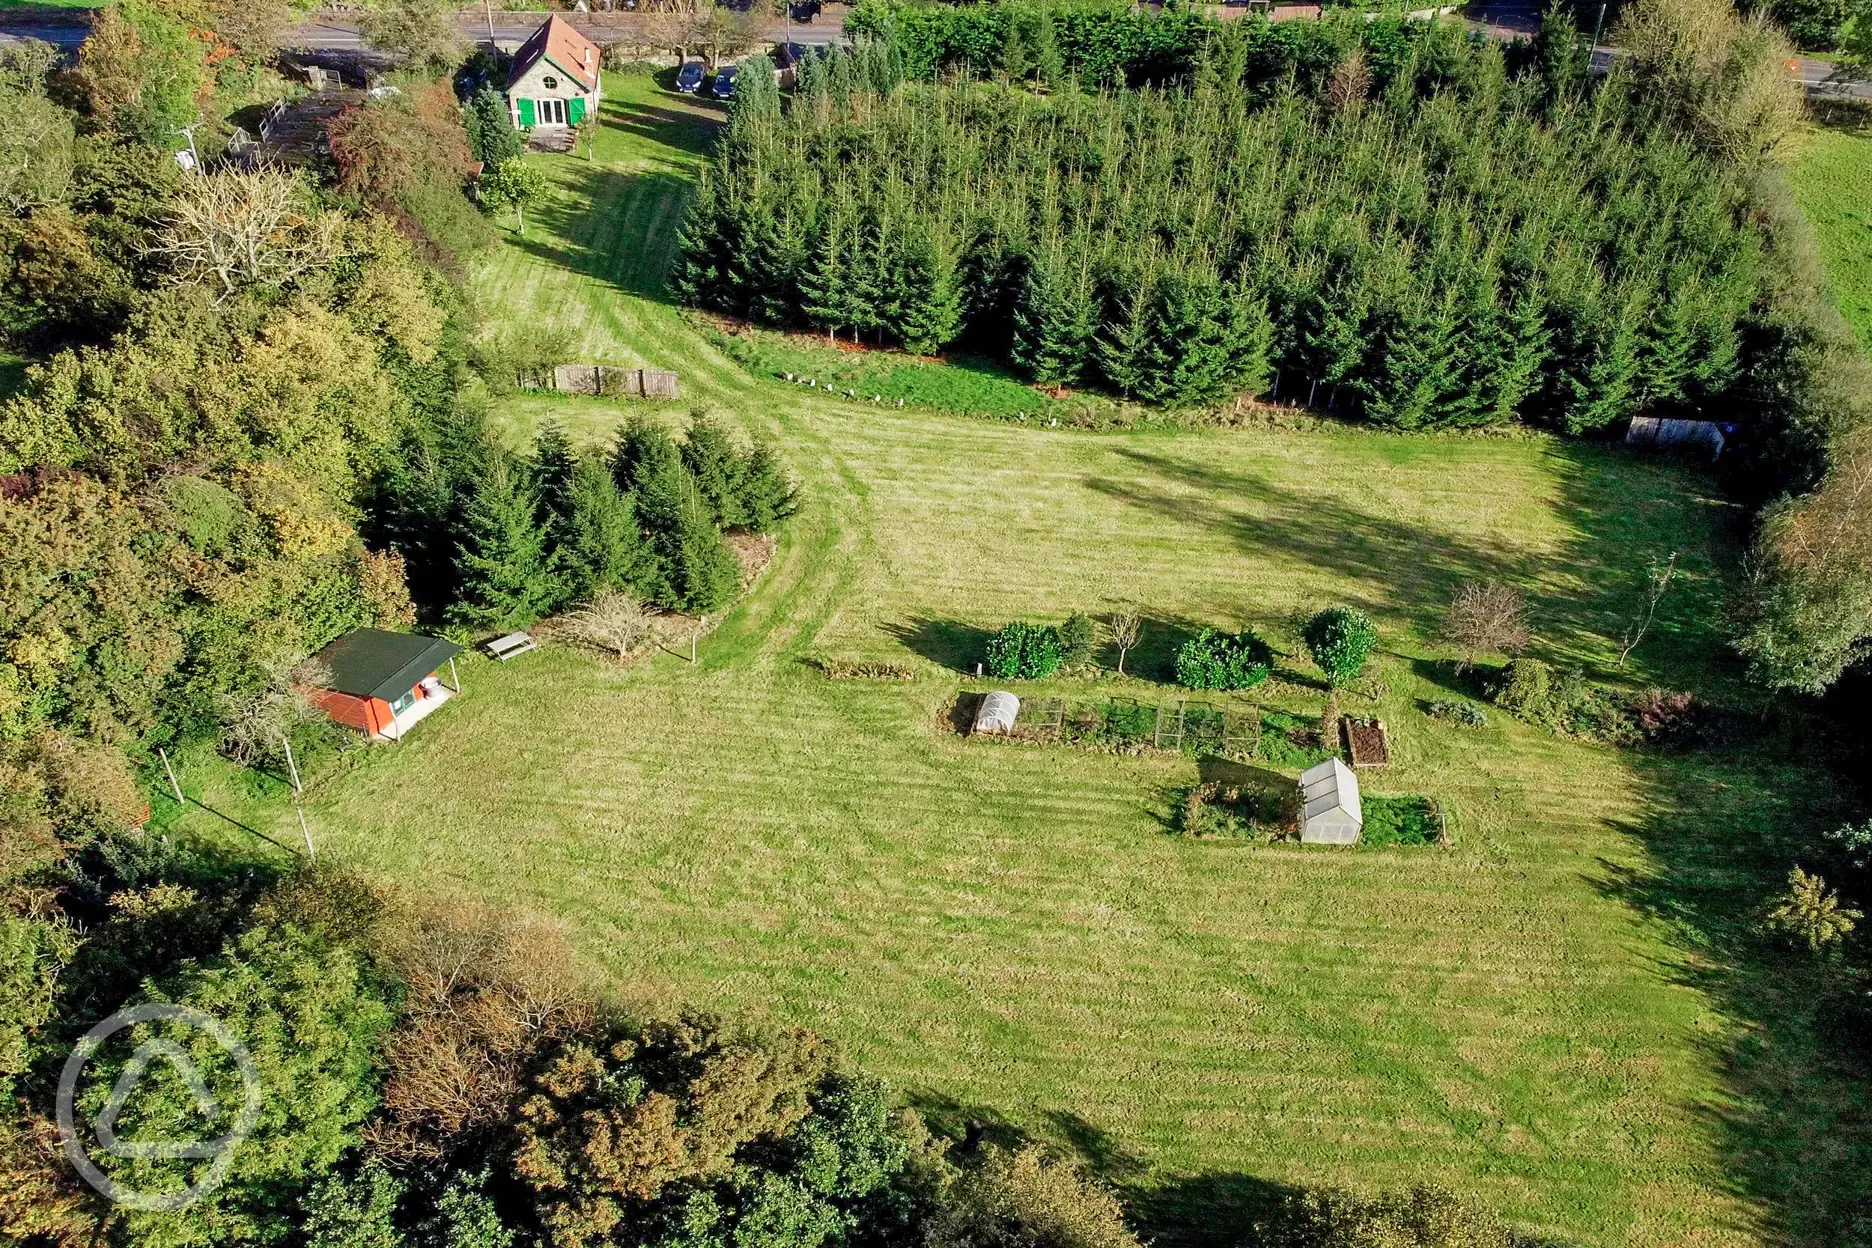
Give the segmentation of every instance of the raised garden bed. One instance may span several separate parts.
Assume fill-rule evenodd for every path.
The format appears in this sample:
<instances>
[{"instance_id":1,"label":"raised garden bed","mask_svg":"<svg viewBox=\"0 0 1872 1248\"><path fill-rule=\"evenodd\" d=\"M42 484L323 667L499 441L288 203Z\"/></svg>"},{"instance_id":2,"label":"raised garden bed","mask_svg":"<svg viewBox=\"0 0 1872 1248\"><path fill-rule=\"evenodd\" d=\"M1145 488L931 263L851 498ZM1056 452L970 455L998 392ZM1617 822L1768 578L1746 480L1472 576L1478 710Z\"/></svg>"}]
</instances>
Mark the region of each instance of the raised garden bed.
<instances>
[{"instance_id":1,"label":"raised garden bed","mask_svg":"<svg viewBox=\"0 0 1872 1248\"><path fill-rule=\"evenodd\" d=\"M1389 763L1388 743L1384 721L1376 719L1361 719L1348 717L1341 721L1352 765L1356 769L1383 767Z\"/></svg>"}]
</instances>

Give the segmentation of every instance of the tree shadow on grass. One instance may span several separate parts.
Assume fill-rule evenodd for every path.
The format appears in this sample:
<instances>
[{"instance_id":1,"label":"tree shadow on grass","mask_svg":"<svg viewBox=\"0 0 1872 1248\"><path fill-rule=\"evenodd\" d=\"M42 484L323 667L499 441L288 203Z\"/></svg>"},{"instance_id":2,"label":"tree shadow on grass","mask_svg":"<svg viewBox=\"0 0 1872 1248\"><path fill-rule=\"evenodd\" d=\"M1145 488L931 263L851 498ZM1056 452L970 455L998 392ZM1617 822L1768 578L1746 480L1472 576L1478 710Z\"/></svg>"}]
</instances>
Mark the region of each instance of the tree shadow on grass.
<instances>
[{"instance_id":1,"label":"tree shadow on grass","mask_svg":"<svg viewBox=\"0 0 1872 1248\"><path fill-rule=\"evenodd\" d=\"M1699 1042L1724 1085L1723 1098L1692 1108L1710 1128L1738 1191L1760 1211L1764 1240L1815 1247L1872 1243L1872 1100L1865 1057L1853 1035L1868 1024L1840 967L1766 939L1759 922L1796 862L1821 867L1815 831L1845 821L1853 813L1844 796L1816 777L1766 759L1812 757L1816 743L1780 738L1778 733L1762 736L1734 754L1683 756L1633 752L1632 764L1647 789L1646 817L1616 827L1645 846L1651 861L1640 869L1600 860L1592 881L1603 894L1628 904L1671 932L1682 956L1659 966L1661 975L1708 998L1736 1027Z\"/></svg>"},{"instance_id":2,"label":"tree shadow on grass","mask_svg":"<svg viewBox=\"0 0 1872 1248\"><path fill-rule=\"evenodd\" d=\"M1714 484L1604 448L1557 442L1550 455L1560 492L1554 509L1576 535L1555 554L1489 548L1485 543L1368 513L1338 497L1294 488L1252 471L1178 459L1155 451L1123 446L1113 453L1140 468L1137 479L1088 478L1086 487L1176 523L1228 535L1246 552L1298 560L1346 579L1345 604L1388 614L1403 613L1420 633L1431 636L1456 587L1468 580L1497 581L1528 589L1541 658L1589 667L1602 663L1625 621L1642 608L1644 574L1650 562L1680 548L1692 550L1712 532L1716 555L1732 556L1738 544L1736 509L1712 497ZM1641 657L1683 688L1716 666L1734 669L1717 634L1723 620L1721 579L1686 565L1662 606ZM1358 585L1383 587L1384 592L1359 594ZM1635 662L1627 675L1642 674Z\"/></svg>"},{"instance_id":3,"label":"tree shadow on grass","mask_svg":"<svg viewBox=\"0 0 1872 1248\"><path fill-rule=\"evenodd\" d=\"M1138 644L1127 653L1125 668L1127 675L1140 679L1153 680L1174 684L1176 674L1175 657L1182 646L1208 625L1188 617L1163 614L1146 616L1141 619ZM1108 644L1109 665L1115 668L1116 650Z\"/></svg>"},{"instance_id":4,"label":"tree shadow on grass","mask_svg":"<svg viewBox=\"0 0 1872 1248\"><path fill-rule=\"evenodd\" d=\"M549 198L530 213L528 235L508 241L545 262L609 284L626 293L671 307L679 305L668 289L667 274L691 181L676 173L650 171L630 173L579 162L563 174L566 192Z\"/></svg>"},{"instance_id":5,"label":"tree shadow on grass","mask_svg":"<svg viewBox=\"0 0 1872 1248\"><path fill-rule=\"evenodd\" d=\"M993 635L989 630L957 620L913 618L905 622L885 625L885 631L922 658L967 675L973 675L976 663L982 660L987 640Z\"/></svg>"}]
</instances>

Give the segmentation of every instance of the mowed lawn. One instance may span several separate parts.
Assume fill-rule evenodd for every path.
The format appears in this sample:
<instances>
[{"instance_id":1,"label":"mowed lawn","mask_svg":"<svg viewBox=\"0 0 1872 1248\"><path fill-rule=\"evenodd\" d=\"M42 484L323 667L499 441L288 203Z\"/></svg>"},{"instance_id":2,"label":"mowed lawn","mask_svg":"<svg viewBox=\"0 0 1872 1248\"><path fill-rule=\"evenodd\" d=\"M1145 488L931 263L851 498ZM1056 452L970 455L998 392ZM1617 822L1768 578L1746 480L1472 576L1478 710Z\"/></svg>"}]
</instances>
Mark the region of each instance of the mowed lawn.
<instances>
[{"instance_id":1,"label":"mowed lawn","mask_svg":"<svg viewBox=\"0 0 1872 1248\"><path fill-rule=\"evenodd\" d=\"M1820 1236L1864 1172L1805 1125L1863 1114L1856 1085L1767 1062L1748 1003L1726 989L1706 916L1744 910L1762 863L1783 864L1802 777L1783 748L1754 761L1628 753L1562 740L1494 714L1480 732L1439 725L1420 713L1453 679L1429 632L1453 585L1470 576L1511 579L1530 588L1544 655L1609 671L1646 561L1676 550L1685 575L1624 676L1638 682L1729 689L1713 607L1738 518L1705 481L1669 467L1537 437L1409 439L1346 431L1091 435L838 401L741 371L655 292L710 111L633 79L609 84L600 159L546 157L556 196L483 272L488 306L573 323L584 359L679 368L685 403L639 407L680 424L690 403L725 414L783 449L805 499L760 585L698 649L622 670L559 648L462 669L468 695L308 801L323 846L418 887L456 888L563 917L588 957L635 1002L701 1004L819 1028L948 1127L974 1117L1058 1142L1125 1187L1165 1242L1228 1242L1284 1184L1448 1182L1536 1230L1602 1244L1722 1244ZM1181 840L1168 830L1179 791L1225 769L1208 760L968 743L947 726L982 632L1010 618L1050 619L1137 601L1150 621L1130 679L1057 683L1056 692L1157 697L1171 642L1202 624L1256 626L1293 652L1296 613L1343 601L1372 611L1385 635L1374 678L1346 709L1388 721L1396 762L1367 791L1435 795L1455 818L1450 849L1321 851ZM531 396L498 408L516 441L550 416L592 440L608 438L628 409L601 401ZM827 680L813 658L888 657L919 666L907 684ZM1272 702L1317 714L1323 697L1290 652Z\"/></svg>"},{"instance_id":2,"label":"mowed lawn","mask_svg":"<svg viewBox=\"0 0 1872 1248\"><path fill-rule=\"evenodd\" d=\"M1817 229L1828 279L1842 313L1872 349L1872 132L1814 128L1804 136L1793 170L1797 199Z\"/></svg>"}]
</instances>

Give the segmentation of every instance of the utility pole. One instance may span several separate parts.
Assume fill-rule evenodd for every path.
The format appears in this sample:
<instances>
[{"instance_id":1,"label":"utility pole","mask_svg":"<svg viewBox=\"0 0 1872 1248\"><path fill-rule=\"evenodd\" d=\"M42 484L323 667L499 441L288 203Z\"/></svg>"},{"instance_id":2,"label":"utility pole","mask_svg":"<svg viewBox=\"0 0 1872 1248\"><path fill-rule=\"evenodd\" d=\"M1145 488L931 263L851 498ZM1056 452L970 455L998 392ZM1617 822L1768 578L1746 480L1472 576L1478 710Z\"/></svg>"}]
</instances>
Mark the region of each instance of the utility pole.
<instances>
[{"instance_id":1,"label":"utility pole","mask_svg":"<svg viewBox=\"0 0 1872 1248\"><path fill-rule=\"evenodd\" d=\"M490 49L495 52L499 51L495 36L495 29L492 16L491 0L484 0Z\"/></svg>"},{"instance_id":2,"label":"utility pole","mask_svg":"<svg viewBox=\"0 0 1872 1248\"><path fill-rule=\"evenodd\" d=\"M1608 6L1603 0L1598 12L1591 45L1588 50L1588 70L1590 74L1592 67L1592 61L1597 49L1603 29L1603 22Z\"/></svg>"}]
</instances>

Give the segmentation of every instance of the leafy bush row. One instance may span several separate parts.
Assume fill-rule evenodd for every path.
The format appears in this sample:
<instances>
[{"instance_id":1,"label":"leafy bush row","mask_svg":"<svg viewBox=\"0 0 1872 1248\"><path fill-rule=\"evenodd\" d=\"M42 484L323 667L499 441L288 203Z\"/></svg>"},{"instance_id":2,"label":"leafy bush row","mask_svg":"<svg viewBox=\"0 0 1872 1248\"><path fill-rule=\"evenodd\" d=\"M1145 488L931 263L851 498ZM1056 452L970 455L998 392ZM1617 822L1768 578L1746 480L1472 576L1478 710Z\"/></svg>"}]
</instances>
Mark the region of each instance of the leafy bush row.
<instances>
[{"instance_id":1,"label":"leafy bush row","mask_svg":"<svg viewBox=\"0 0 1872 1248\"><path fill-rule=\"evenodd\" d=\"M1495 704L1519 718L1555 731L1625 746L1641 744L1685 746L1718 744L1729 735L1724 717L1689 693L1652 689L1637 693L1590 683L1577 668L1558 671L1540 660L1523 657L1507 663L1489 685L1488 695Z\"/></svg>"}]
</instances>

